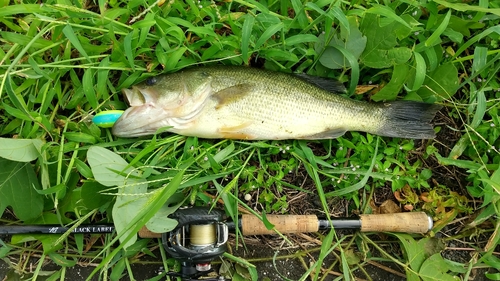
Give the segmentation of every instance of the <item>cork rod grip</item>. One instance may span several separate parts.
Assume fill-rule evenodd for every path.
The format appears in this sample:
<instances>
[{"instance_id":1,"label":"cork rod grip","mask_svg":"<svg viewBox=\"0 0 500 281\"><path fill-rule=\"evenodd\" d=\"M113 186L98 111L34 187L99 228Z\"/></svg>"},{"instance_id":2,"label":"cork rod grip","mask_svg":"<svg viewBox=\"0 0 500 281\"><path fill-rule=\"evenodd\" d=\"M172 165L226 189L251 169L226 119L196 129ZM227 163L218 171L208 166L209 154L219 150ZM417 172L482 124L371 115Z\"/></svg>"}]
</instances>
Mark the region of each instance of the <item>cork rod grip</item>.
<instances>
[{"instance_id":1,"label":"cork rod grip","mask_svg":"<svg viewBox=\"0 0 500 281\"><path fill-rule=\"evenodd\" d=\"M394 213L388 214L366 215L360 215L361 223L361 232L393 232L416 233L425 233L432 229L432 220L425 212L412 212L408 213Z\"/></svg>"},{"instance_id":2,"label":"cork rod grip","mask_svg":"<svg viewBox=\"0 0 500 281\"><path fill-rule=\"evenodd\" d=\"M319 228L318 218L314 215L266 215L267 220L275 226L275 229L282 233L293 233L316 232ZM275 230L268 230L262 221L256 216L244 214L241 218L241 230L243 235L256 235L275 234Z\"/></svg>"}]
</instances>

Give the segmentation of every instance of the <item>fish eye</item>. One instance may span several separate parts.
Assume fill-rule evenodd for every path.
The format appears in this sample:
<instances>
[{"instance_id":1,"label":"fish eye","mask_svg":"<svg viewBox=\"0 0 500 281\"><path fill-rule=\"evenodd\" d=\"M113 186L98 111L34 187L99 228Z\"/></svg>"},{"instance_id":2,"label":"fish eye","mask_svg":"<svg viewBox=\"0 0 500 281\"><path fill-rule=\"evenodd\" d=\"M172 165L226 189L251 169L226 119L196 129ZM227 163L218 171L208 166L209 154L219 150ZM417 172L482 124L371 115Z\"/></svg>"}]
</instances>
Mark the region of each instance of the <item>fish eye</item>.
<instances>
[{"instance_id":1,"label":"fish eye","mask_svg":"<svg viewBox=\"0 0 500 281\"><path fill-rule=\"evenodd\" d=\"M152 78L148 78L146 81L146 83L149 87L150 86L154 85L157 81L158 80L154 77L150 77Z\"/></svg>"}]
</instances>

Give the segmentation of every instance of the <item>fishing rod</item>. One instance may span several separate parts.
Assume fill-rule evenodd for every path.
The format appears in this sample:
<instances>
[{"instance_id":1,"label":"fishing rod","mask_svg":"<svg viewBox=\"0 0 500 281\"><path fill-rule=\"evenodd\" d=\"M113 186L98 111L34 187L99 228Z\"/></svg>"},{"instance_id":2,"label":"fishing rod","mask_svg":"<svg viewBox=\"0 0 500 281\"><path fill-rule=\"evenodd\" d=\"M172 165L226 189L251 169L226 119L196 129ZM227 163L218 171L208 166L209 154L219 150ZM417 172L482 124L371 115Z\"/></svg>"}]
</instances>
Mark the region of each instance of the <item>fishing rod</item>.
<instances>
[{"instance_id":1,"label":"fishing rod","mask_svg":"<svg viewBox=\"0 0 500 281\"><path fill-rule=\"evenodd\" d=\"M179 222L174 230L164 233L156 233L144 228L139 231L139 236L143 238L161 238L163 246L168 254L181 262L181 272L168 272L167 275L180 278L185 281L196 280L212 271L210 262L226 252L229 233L239 229L243 235L263 235L276 234L275 230L283 234L315 232L319 230L336 229L358 229L363 232L388 232L425 233L433 228L433 220L423 212L360 215L359 218L334 218L330 220L321 219L314 215L266 215L266 220L275 226L269 230L262 220L253 215L244 214L238 218L237 222L229 220L223 210L204 207L181 208L169 216ZM62 234L67 232L92 234L103 233L113 233L115 229L112 224L99 224L95 225L82 225L72 228L55 225L26 225L22 226L6 225L0 226L0 234ZM203 279L220 281L225 280L222 276L214 279Z\"/></svg>"}]
</instances>

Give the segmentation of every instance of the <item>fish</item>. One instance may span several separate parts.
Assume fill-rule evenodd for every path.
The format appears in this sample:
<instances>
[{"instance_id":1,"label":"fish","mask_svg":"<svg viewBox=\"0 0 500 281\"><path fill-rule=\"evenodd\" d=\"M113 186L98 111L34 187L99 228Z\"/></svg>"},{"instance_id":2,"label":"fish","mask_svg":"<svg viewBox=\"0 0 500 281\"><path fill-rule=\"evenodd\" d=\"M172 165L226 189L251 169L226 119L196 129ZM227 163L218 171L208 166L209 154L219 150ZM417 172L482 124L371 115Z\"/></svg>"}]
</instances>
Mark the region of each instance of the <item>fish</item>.
<instances>
[{"instance_id":1,"label":"fish","mask_svg":"<svg viewBox=\"0 0 500 281\"><path fill-rule=\"evenodd\" d=\"M431 122L441 105L412 101L370 102L354 100L343 96L345 89L341 83L325 78L284 73L242 66L200 66L185 69L173 73L150 77L143 82L122 91L130 106L113 125L112 132L116 137L138 137L156 134L160 128L176 134L212 139L269 140L300 139L310 140L338 138L348 131L359 131L381 136L412 139L431 139L436 136Z\"/></svg>"}]
</instances>

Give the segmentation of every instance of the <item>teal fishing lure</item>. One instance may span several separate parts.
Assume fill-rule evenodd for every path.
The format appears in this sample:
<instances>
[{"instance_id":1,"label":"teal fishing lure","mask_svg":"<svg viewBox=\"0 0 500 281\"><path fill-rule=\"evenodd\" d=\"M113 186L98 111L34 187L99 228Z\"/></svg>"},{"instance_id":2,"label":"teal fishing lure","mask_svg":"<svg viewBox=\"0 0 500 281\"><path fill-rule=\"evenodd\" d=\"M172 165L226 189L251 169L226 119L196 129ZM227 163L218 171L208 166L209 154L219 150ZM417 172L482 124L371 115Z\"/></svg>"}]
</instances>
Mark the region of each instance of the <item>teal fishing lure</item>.
<instances>
[{"instance_id":1,"label":"teal fishing lure","mask_svg":"<svg viewBox=\"0 0 500 281\"><path fill-rule=\"evenodd\" d=\"M103 111L95 115L92 120L93 123L102 128L109 128L113 127L114 124L124 112L123 110L109 110L107 111Z\"/></svg>"}]
</instances>

